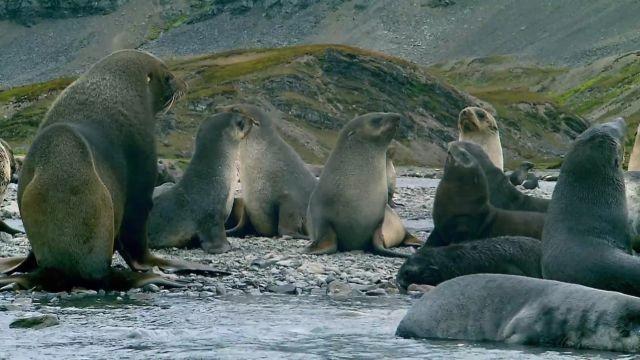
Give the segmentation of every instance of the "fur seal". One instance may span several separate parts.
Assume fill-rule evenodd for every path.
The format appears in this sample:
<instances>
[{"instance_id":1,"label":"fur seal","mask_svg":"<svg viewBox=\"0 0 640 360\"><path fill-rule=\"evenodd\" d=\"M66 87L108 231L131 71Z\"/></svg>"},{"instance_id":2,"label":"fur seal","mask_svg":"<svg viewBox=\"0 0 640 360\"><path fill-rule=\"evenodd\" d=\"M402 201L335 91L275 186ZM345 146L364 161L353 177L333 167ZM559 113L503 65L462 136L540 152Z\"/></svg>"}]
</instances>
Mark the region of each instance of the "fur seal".
<instances>
[{"instance_id":1,"label":"fur seal","mask_svg":"<svg viewBox=\"0 0 640 360\"><path fill-rule=\"evenodd\" d=\"M447 280L460 276L479 273L494 273L518 275L541 278L540 260L541 252L541 245L539 239L515 236L489 238L441 247L422 247L402 265L396 277L396 283L401 290L406 290L409 285L416 284L436 285Z\"/></svg>"},{"instance_id":2,"label":"fur seal","mask_svg":"<svg viewBox=\"0 0 640 360\"><path fill-rule=\"evenodd\" d=\"M400 220L387 203L388 189L386 177L386 150L397 129L401 115L393 113L370 113L355 118L346 124L340 132L335 147L326 163L317 186L311 196L308 211L312 243L306 250L313 254L329 254L338 251L369 250L382 255L407 257L397 253L387 249L403 242L413 242L417 239L405 231Z\"/></svg>"},{"instance_id":3,"label":"fur seal","mask_svg":"<svg viewBox=\"0 0 640 360\"><path fill-rule=\"evenodd\" d=\"M523 188L528 190L532 190L537 188L539 187L539 183L538 178L534 173L528 173L525 180L522 184Z\"/></svg>"},{"instance_id":4,"label":"fur seal","mask_svg":"<svg viewBox=\"0 0 640 360\"><path fill-rule=\"evenodd\" d=\"M478 107L465 107L459 114L458 122L459 134L459 141L467 141L476 143L482 147L496 167L503 171L504 168L503 154L498 127L496 120L490 113L483 109Z\"/></svg>"},{"instance_id":5,"label":"fur seal","mask_svg":"<svg viewBox=\"0 0 640 360\"><path fill-rule=\"evenodd\" d=\"M239 147L240 173L244 206L244 212L233 229L228 230L227 236L241 236L246 234L252 229L261 236L289 235L294 237L307 238L306 211L309 199L317 180L294 149L284 141L278 133L273 119L265 112L255 106L246 104L238 104L221 108L220 111L234 111L246 114L260 124L251 131Z\"/></svg>"},{"instance_id":6,"label":"fur seal","mask_svg":"<svg viewBox=\"0 0 640 360\"><path fill-rule=\"evenodd\" d=\"M155 114L170 107L184 92L186 84L175 77L161 60L147 53L134 50L122 50L107 56L94 65L61 93L47 112L24 162L18 188L18 203L26 232L32 248L31 254L20 264L14 258L2 260L2 267L7 271L35 270L29 273L0 278L0 284L10 284L25 288L39 287L52 291L67 290L75 286L97 289L126 289L152 283L174 286L180 285L151 272L142 273L118 270L110 266L115 249L133 270L150 270L155 267L222 273L208 266L159 258L150 253L147 244L147 218L152 206L152 192L156 177Z\"/></svg>"},{"instance_id":7,"label":"fur seal","mask_svg":"<svg viewBox=\"0 0 640 360\"><path fill-rule=\"evenodd\" d=\"M397 180L397 176L396 172L395 167L392 160L395 153L395 147L391 144L387 150L386 157L386 175L387 183L388 201L388 205L393 208L396 207L396 203L394 202L393 197L395 193Z\"/></svg>"},{"instance_id":8,"label":"fur seal","mask_svg":"<svg viewBox=\"0 0 640 360\"><path fill-rule=\"evenodd\" d=\"M546 212L550 201L549 199L543 199L523 194L511 184L508 178L501 169L497 168L491 161L485 151L478 144L467 142L457 142L457 145L463 148L474 157L482 169L487 179L491 204L496 207L507 210Z\"/></svg>"},{"instance_id":9,"label":"fur seal","mask_svg":"<svg viewBox=\"0 0 640 360\"><path fill-rule=\"evenodd\" d=\"M11 147L4 140L0 139L0 204L3 200L8 186L12 181L12 177L16 170L16 162ZM0 221L0 231L14 235L21 232L20 230L14 229L1 220Z\"/></svg>"},{"instance_id":10,"label":"fur seal","mask_svg":"<svg viewBox=\"0 0 640 360\"><path fill-rule=\"evenodd\" d=\"M496 208L489 201L487 180L480 166L473 156L456 142L449 144L443 177L437 188L433 208L434 229L425 243L429 246L443 246L464 241L508 235L518 236L526 236L540 239L545 218L544 213L535 212L513 211Z\"/></svg>"},{"instance_id":11,"label":"fur seal","mask_svg":"<svg viewBox=\"0 0 640 360\"><path fill-rule=\"evenodd\" d=\"M640 258L631 255L631 234L628 223L624 176L622 171L623 153L623 144L626 128L625 122L622 117L610 122L592 126L576 138L562 165L559 178L553 194L543 234L542 259L541 264L544 278L574 283L601 289L616 291L636 296L640 295Z\"/></svg>"},{"instance_id":12,"label":"fur seal","mask_svg":"<svg viewBox=\"0 0 640 360\"><path fill-rule=\"evenodd\" d=\"M640 352L640 299L615 292L604 291L569 283L502 274L475 274L460 277L444 282L422 296L410 309L397 328L396 334L401 337L476 341L491 341L515 344L570 347L574 348L629 352Z\"/></svg>"},{"instance_id":13,"label":"fur seal","mask_svg":"<svg viewBox=\"0 0 640 360\"><path fill-rule=\"evenodd\" d=\"M521 185L525 181L530 170L534 168L534 164L528 161L524 161L524 162L520 164L518 168L509 175L509 179L512 185L516 186Z\"/></svg>"},{"instance_id":14,"label":"fur seal","mask_svg":"<svg viewBox=\"0 0 640 360\"><path fill-rule=\"evenodd\" d=\"M242 114L233 112L224 112L206 119L201 123L196 138L195 152L189 165L180 181L176 185L165 191L154 199L154 204L149 219L149 244L151 248L185 247L197 241L207 253L220 253L228 251L231 247L226 237L224 223L231 212L234 198L232 190L237 181L235 162L238 151L239 142L247 136L254 124L254 120Z\"/></svg>"}]
</instances>

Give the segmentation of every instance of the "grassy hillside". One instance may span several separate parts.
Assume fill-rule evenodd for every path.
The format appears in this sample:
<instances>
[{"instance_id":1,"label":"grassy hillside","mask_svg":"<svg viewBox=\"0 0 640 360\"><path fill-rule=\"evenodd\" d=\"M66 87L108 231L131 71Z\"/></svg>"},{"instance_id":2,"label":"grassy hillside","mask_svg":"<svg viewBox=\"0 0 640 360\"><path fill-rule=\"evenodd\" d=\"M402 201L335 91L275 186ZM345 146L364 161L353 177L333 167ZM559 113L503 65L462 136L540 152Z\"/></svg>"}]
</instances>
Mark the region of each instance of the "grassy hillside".
<instances>
[{"instance_id":1,"label":"grassy hillside","mask_svg":"<svg viewBox=\"0 0 640 360\"><path fill-rule=\"evenodd\" d=\"M194 135L201 120L215 112L215 107L238 102L257 103L282 120L279 127L283 137L310 163L322 163L330 152L338 132L342 125L358 114L374 111L400 112L406 116L397 137L399 144L398 163L442 166L446 144L457 137L456 121L458 112L465 106L481 104L478 100L440 80L424 68L400 59L377 53L340 45L310 45L274 49L240 50L195 57L169 60L170 68L189 82L189 94L169 114L161 116L159 130L159 152L162 157L188 159L191 154ZM584 124L574 117L547 105L546 99L531 103L532 92L504 92L483 88L476 92L494 105L502 125L507 162L513 164L525 158L548 163L557 162L572 137L582 130ZM57 94L72 79L58 79L50 82L14 88L0 93L0 135L22 151L26 149L44 113ZM525 95L531 107L509 107L504 99Z\"/></svg>"}]
</instances>

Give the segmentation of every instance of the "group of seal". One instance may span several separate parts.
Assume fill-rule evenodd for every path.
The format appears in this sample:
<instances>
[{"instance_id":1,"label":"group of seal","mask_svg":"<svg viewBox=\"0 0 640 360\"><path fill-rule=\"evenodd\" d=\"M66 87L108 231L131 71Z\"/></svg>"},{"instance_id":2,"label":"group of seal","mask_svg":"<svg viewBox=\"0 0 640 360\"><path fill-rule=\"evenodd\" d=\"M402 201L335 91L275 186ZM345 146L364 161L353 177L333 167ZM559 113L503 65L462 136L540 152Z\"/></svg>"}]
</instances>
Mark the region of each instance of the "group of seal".
<instances>
[{"instance_id":1,"label":"group of seal","mask_svg":"<svg viewBox=\"0 0 640 360\"><path fill-rule=\"evenodd\" d=\"M206 265L159 258L149 251L147 240L147 221L152 205L152 194L156 178L155 114L171 106L184 92L186 84L172 74L161 60L147 53L134 50L122 50L105 57L63 91L49 109L25 158L18 186L18 203L32 252L25 258L2 259L2 270L9 273L19 271L26 274L0 277L0 284L25 288L40 287L51 291L65 290L77 286L88 288L125 289L152 283L174 286L181 285L149 271L154 267L222 273ZM133 271L116 270L110 266L116 250Z\"/></svg>"},{"instance_id":2,"label":"group of seal","mask_svg":"<svg viewBox=\"0 0 640 360\"><path fill-rule=\"evenodd\" d=\"M525 242L515 247L513 241L505 247L510 238L485 239L439 248L424 247L403 265L398 276L399 286L406 288L410 282L440 284L414 305L397 329L399 336L480 341L501 341L520 344L534 344L636 352L640 351L640 300L633 296L640 296L640 260L632 254L626 202L625 177L622 171L626 125L622 118L610 122L593 126L576 138L562 165L559 178L547 211L539 250L528 249L528 254L522 254L522 249L528 238L520 238Z\"/></svg>"}]
</instances>

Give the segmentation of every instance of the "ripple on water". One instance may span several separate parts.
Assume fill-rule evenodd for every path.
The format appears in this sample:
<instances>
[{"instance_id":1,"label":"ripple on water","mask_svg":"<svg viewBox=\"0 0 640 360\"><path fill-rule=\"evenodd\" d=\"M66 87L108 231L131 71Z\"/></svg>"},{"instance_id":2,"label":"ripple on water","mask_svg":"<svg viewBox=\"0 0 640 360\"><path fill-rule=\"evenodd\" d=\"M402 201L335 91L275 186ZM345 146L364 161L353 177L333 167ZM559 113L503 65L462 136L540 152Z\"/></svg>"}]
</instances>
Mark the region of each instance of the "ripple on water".
<instances>
[{"instance_id":1,"label":"ripple on water","mask_svg":"<svg viewBox=\"0 0 640 360\"><path fill-rule=\"evenodd\" d=\"M67 358L81 357L100 358L159 358L176 359L189 358L250 359L269 358L305 359L346 358L372 359L389 358L471 359L596 358L626 358L620 354L569 351L528 347L509 347L497 344L474 344L455 341L434 341L403 339L394 337L395 328L410 305L410 299L400 296L373 298L363 297L345 301L334 301L327 297L262 295L264 296L239 296L214 299L197 299L185 297L157 297L147 301L120 301L106 297L93 296L78 300L63 300L56 306L41 306L36 303L33 309L46 313L56 313L60 319L60 325L40 330L8 329L9 324L20 312L0 312L0 347L3 351L29 358L52 356Z\"/></svg>"}]
</instances>

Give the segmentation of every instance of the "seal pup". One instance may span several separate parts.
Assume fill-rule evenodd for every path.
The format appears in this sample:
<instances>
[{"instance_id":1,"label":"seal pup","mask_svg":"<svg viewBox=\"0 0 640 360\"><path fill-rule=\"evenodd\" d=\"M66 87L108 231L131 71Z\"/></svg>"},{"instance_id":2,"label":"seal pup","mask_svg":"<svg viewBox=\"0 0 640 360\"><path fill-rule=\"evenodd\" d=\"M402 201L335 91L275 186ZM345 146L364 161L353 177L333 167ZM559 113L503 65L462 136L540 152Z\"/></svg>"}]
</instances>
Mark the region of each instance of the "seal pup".
<instances>
[{"instance_id":1,"label":"seal pup","mask_svg":"<svg viewBox=\"0 0 640 360\"><path fill-rule=\"evenodd\" d=\"M415 242L416 238L407 233L399 220L389 221L395 213L388 205L388 189L386 177L386 150L395 133L402 115L394 113L370 113L355 118L346 124L340 132L335 147L326 163L317 186L311 196L308 211L312 243L306 251L313 254L330 254L338 251L369 250L381 255L407 257L407 255L397 253L387 249L404 241ZM388 226L391 223L400 226Z\"/></svg>"},{"instance_id":2,"label":"seal pup","mask_svg":"<svg viewBox=\"0 0 640 360\"><path fill-rule=\"evenodd\" d=\"M308 238L306 219L306 210L309 199L317 180L294 149L284 141L278 133L274 120L265 112L254 105L238 104L220 108L221 111L231 111L243 113L257 121L261 125L253 129L239 146L240 178L244 208L244 213L235 227L227 232L228 236L245 236L252 228L258 235L267 236L286 235L299 238Z\"/></svg>"},{"instance_id":3,"label":"seal pup","mask_svg":"<svg viewBox=\"0 0 640 360\"><path fill-rule=\"evenodd\" d=\"M634 144L629 158L628 167L627 166L628 171L640 171L640 123L636 130Z\"/></svg>"},{"instance_id":4,"label":"seal pup","mask_svg":"<svg viewBox=\"0 0 640 360\"><path fill-rule=\"evenodd\" d=\"M523 194L511 184L508 178L501 169L497 168L491 161L485 151L479 145L469 142L459 142L455 143L474 156L474 157L482 169L487 179L491 204L498 208L509 210L544 212L547 210L550 200L535 197Z\"/></svg>"},{"instance_id":5,"label":"seal pup","mask_svg":"<svg viewBox=\"0 0 640 360\"><path fill-rule=\"evenodd\" d=\"M516 236L499 237L472 241L440 247L430 247L424 246L408 258L398 271L396 282L400 291L405 291L409 285L414 284L436 285L447 280L460 276L479 273L495 273L528 276L529 277L541 278L540 260L541 254L541 245L538 239Z\"/></svg>"},{"instance_id":6,"label":"seal pup","mask_svg":"<svg viewBox=\"0 0 640 360\"><path fill-rule=\"evenodd\" d=\"M530 170L534 168L534 164L528 161L524 161L524 162L520 164L518 168L509 175L509 179L512 185L516 186L521 185L525 181Z\"/></svg>"},{"instance_id":7,"label":"seal pup","mask_svg":"<svg viewBox=\"0 0 640 360\"><path fill-rule=\"evenodd\" d=\"M478 107L465 107L459 114L458 122L459 136L459 141L466 141L473 142L481 146L485 151L495 166L502 170L504 169L503 153L500 138L498 126L495 119L490 113L483 109Z\"/></svg>"},{"instance_id":8,"label":"seal pup","mask_svg":"<svg viewBox=\"0 0 640 360\"><path fill-rule=\"evenodd\" d=\"M422 296L410 309L397 328L396 335L407 338L416 338L503 342L514 344L569 347L573 348L628 352L640 352L640 299L620 293L600 290L569 283L502 274L475 274L460 277L444 282Z\"/></svg>"},{"instance_id":9,"label":"seal pup","mask_svg":"<svg viewBox=\"0 0 640 360\"><path fill-rule=\"evenodd\" d=\"M525 180L522 184L523 188L528 190L532 190L537 188L539 187L539 183L538 178L534 173L528 173Z\"/></svg>"},{"instance_id":10,"label":"seal pup","mask_svg":"<svg viewBox=\"0 0 640 360\"><path fill-rule=\"evenodd\" d=\"M160 258L150 253L147 244L147 218L152 206L152 193L156 176L155 115L171 106L186 90L186 83L176 78L161 60L147 53L134 50L122 50L103 58L62 92L48 111L25 158L18 188L18 203L26 232L32 248L31 253L21 264L8 268L16 263L14 258L4 260L0 267L7 271L36 270L26 274L0 278L0 285L9 284L23 288L41 287L52 291L67 290L76 286L97 289L126 289L152 283L174 286L180 285L151 272L142 273L115 269L110 266L116 249L132 270L150 270L155 266L172 269L206 271L219 274L224 273L204 265Z\"/></svg>"},{"instance_id":11,"label":"seal pup","mask_svg":"<svg viewBox=\"0 0 640 360\"><path fill-rule=\"evenodd\" d=\"M433 208L434 229L425 243L429 246L443 246L464 241L508 235L518 236L525 236L540 239L545 218L544 213L505 210L494 207L489 201L487 180L480 166L474 157L455 141L449 144L443 177L436 190Z\"/></svg>"},{"instance_id":12,"label":"seal pup","mask_svg":"<svg viewBox=\"0 0 640 360\"><path fill-rule=\"evenodd\" d=\"M12 182L12 178L16 170L16 162L11 147L4 140L0 139L0 204L4 199L4 197L9 184ZM22 231L13 228L6 224L4 221L0 220L0 231L14 235Z\"/></svg>"},{"instance_id":13,"label":"seal pup","mask_svg":"<svg viewBox=\"0 0 640 360\"><path fill-rule=\"evenodd\" d=\"M636 296L640 295L640 258L631 255L631 232L628 226L628 221L624 178L622 170L623 154L623 145L626 128L625 122L622 117L610 122L592 126L576 138L562 165L559 178L553 193L543 234L542 259L541 264L544 278L580 284L591 287L620 292Z\"/></svg>"},{"instance_id":14,"label":"seal pup","mask_svg":"<svg viewBox=\"0 0 640 360\"><path fill-rule=\"evenodd\" d=\"M234 199L232 190L237 182L237 174L234 163L237 156L239 143L251 130L255 121L243 114L232 112L225 112L209 117L202 122L196 136L195 152L187 169L179 182L155 198L149 221L149 244L151 248L185 247L195 242L199 243L205 252L217 254L228 251L231 247L226 237L224 224L232 209Z\"/></svg>"}]
</instances>

